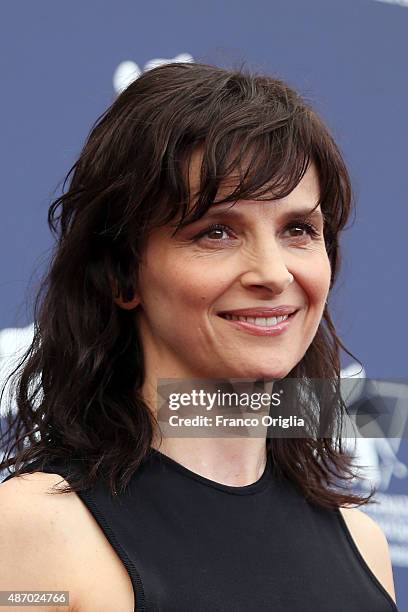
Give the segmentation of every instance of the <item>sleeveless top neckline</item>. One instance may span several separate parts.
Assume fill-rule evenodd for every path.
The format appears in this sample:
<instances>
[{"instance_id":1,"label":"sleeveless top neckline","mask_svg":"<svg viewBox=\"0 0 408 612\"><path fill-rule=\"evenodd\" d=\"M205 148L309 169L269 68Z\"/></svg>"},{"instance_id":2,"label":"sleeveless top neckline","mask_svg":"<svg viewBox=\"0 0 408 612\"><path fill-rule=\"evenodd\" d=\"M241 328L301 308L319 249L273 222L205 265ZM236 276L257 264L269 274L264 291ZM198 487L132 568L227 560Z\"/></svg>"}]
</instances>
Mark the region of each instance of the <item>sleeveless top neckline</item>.
<instances>
[{"instance_id":1,"label":"sleeveless top neckline","mask_svg":"<svg viewBox=\"0 0 408 612\"><path fill-rule=\"evenodd\" d=\"M270 480L272 472L272 461L269 449L266 455L266 464L263 472L260 478L256 481L248 485L238 486L228 485L214 481L199 474L191 470L177 461L153 447L150 447L150 455L159 461L163 462L170 468L184 476L192 479L208 487L227 493L234 495L245 495L258 493L264 490Z\"/></svg>"}]
</instances>

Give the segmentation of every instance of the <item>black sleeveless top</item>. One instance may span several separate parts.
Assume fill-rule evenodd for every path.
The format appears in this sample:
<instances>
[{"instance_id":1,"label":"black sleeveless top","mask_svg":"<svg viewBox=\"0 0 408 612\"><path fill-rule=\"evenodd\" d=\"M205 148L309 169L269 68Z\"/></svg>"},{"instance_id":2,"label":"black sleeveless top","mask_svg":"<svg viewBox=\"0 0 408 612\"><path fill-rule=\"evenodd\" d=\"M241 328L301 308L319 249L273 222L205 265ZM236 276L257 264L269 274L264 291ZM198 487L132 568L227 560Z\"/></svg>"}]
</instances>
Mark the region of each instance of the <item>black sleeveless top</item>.
<instances>
[{"instance_id":1,"label":"black sleeveless top","mask_svg":"<svg viewBox=\"0 0 408 612\"><path fill-rule=\"evenodd\" d=\"M215 482L195 473L153 448L133 476L125 493L113 498L102 483L78 494L93 515L129 573L133 587L136 612L372 612L386 612L398 610L395 603L370 569L357 549L339 510L324 509L308 503L290 481L275 478L270 452L264 473L258 481L246 486L229 486ZM69 481L66 464L54 462L41 471L58 473Z\"/></svg>"}]
</instances>

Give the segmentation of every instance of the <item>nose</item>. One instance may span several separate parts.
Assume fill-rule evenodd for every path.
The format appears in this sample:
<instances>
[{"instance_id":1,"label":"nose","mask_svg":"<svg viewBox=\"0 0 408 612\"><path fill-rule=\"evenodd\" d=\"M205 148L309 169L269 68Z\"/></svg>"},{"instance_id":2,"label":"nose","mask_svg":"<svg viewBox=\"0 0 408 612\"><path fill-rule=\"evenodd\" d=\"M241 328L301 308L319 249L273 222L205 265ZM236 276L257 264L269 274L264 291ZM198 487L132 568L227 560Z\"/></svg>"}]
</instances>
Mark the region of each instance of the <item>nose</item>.
<instances>
[{"instance_id":1,"label":"nose","mask_svg":"<svg viewBox=\"0 0 408 612\"><path fill-rule=\"evenodd\" d=\"M272 237L269 235L263 242L252 249L250 255L245 258L245 270L241 277L242 286L246 288L253 287L267 287L275 293L281 293L293 282L294 278L288 269L281 250Z\"/></svg>"}]
</instances>

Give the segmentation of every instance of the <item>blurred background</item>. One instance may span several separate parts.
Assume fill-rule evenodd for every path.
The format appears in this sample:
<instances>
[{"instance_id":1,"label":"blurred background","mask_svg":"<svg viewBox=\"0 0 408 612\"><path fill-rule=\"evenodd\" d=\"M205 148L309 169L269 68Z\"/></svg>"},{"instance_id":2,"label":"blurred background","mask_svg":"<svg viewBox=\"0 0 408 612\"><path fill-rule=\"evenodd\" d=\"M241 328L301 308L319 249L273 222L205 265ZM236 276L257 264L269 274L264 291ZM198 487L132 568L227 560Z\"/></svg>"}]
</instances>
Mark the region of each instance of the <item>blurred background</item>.
<instances>
[{"instance_id":1,"label":"blurred background","mask_svg":"<svg viewBox=\"0 0 408 612\"><path fill-rule=\"evenodd\" d=\"M381 394L391 407L399 406L400 414L406 413L408 327L406 320L408 300L407 275L408 194L406 173L408 132L406 113L408 105L408 0L261 0L194 3L185 1L78 0L62 3L51 0L4 0L0 5L1 121L0 157L2 192L0 234L0 377L4 377L17 352L31 344L33 316L32 301L53 244L46 220L48 205L61 193L62 181L79 154L94 121L132 80L159 63L174 61L198 61L229 67L245 66L283 79L309 100L328 125L343 154L352 177L357 213L342 237L343 259L340 277L328 301L340 338L363 365L363 370L344 354L342 377L358 376L359 385L352 402L364 400L371 379L385 380ZM376 484L378 505L362 508L382 526L390 545L399 609L408 609L408 445L406 437L391 437L389 432L383 437L357 439L355 450L362 476L353 483L357 489Z\"/></svg>"}]
</instances>

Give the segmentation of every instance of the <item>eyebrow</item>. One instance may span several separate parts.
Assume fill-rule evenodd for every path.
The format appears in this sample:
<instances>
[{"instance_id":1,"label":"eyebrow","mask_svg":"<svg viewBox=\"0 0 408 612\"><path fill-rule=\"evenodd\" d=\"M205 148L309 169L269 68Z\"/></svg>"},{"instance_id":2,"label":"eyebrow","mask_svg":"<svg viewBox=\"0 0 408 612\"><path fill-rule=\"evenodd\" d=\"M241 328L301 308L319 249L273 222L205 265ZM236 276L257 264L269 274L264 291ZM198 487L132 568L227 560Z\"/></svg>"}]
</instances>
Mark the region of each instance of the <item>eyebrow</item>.
<instances>
[{"instance_id":1,"label":"eyebrow","mask_svg":"<svg viewBox=\"0 0 408 612\"><path fill-rule=\"evenodd\" d=\"M307 218L319 220L324 219L324 214L321 209L300 207L300 208L287 210L282 212L282 217L286 219L301 218ZM207 211L203 218L211 217L211 218L223 215L227 215L239 219L245 219L247 215L234 207L228 208L215 205Z\"/></svg>"}]
</instances>

